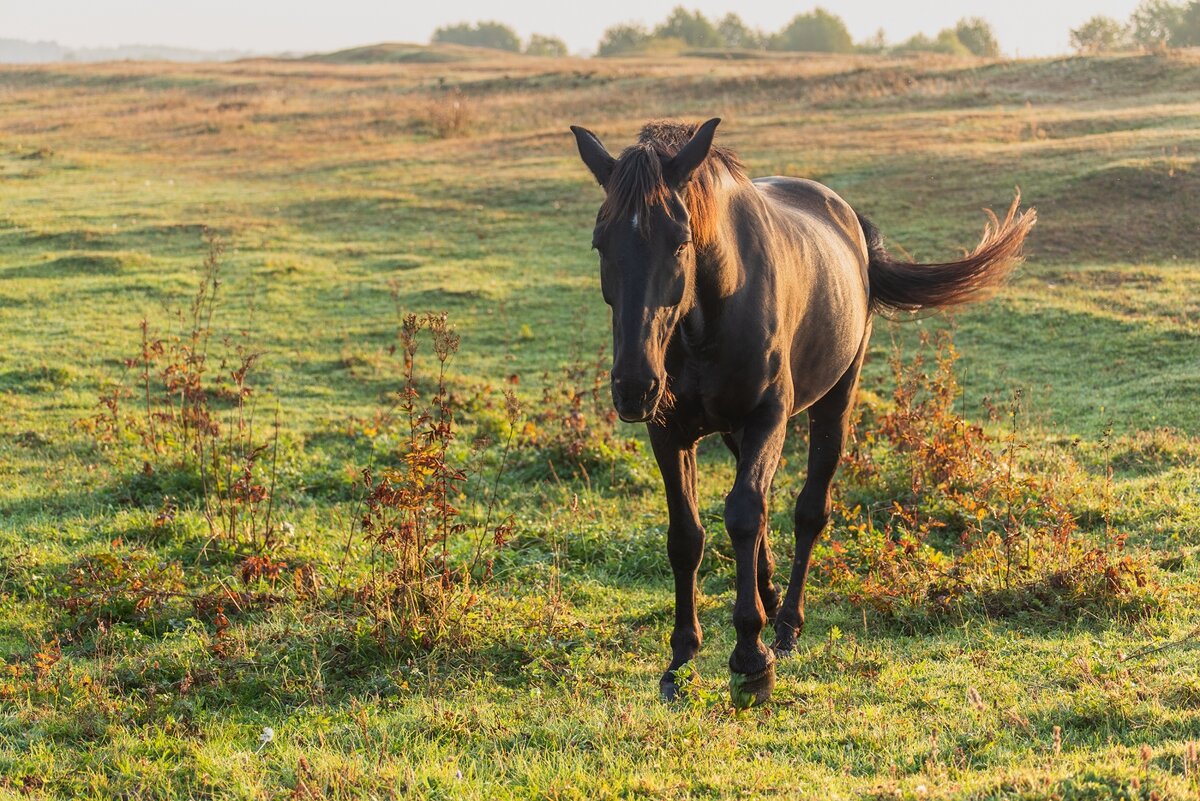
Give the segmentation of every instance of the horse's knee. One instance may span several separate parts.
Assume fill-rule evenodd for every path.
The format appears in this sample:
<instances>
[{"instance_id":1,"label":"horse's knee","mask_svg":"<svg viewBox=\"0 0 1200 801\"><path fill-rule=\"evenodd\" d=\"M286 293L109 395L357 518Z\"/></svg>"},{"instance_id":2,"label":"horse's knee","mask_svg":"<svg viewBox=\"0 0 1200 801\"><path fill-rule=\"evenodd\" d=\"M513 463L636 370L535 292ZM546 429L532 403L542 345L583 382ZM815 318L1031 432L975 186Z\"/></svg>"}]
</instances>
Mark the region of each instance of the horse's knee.
<instances>
[{"instance_id":1,"label":"horse's knee","mask_svg":"<svg viewBox=\"0 0 1200 801\"><path fill-rule=\"evenodd\" d=\"M762 494L735 490L726 497L724 516L725 526L735 544L745 540L756 540L766 523L767 515L766 497Z\"/></svg>"},{"instance_id":2,"label":"horse's knee","mask_svg":"<svg viewBox=\"0 0 1200 801\"><path fill-rule=\"evenodd\" d=\"M797 538L805 537L815 540L827 525L831 516L831 504L827 495L823 498L815 498L807 497L802 493L797 500L794 512L794 522Z\"/></svg>"},{"instance_id":3,"label":"horse's knee","mask_svg":"<svg viewBox=\"0 0 1200 801\"><path fill-rule=\"evenodd\" d=\"M672 568L678 571L693 571L698 567L703 555L704 541L704 533L702 528L690 526L673 527L668 530L667 552Z\"/></svg>"}]
</instances>

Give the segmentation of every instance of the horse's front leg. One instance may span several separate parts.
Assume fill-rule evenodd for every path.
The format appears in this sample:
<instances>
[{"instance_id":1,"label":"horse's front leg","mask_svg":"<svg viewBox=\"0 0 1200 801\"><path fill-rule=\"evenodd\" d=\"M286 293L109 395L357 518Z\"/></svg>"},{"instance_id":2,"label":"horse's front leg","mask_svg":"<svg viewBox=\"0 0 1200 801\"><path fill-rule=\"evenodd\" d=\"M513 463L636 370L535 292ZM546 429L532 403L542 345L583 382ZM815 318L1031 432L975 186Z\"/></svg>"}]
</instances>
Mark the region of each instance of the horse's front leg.
<instances>
[{"instance_id":1,"label":"horse's front leg","mask_svg":"<svg viewBox=\"0 0 1200 801\"><path fill-rule=\"evenodd\" d=\"M660 681L660 693L664 700L674 700L683 688L676 670L696 658L702 638L696 610L697 572L703 553L705 535L699 517L696 493L696 454L694 441L688 442L670 429L652 424L648 427L654 453L663 478L669 516L667 548L675 583L675 619L671 638L672 658Z\"/></svg>"},{"instance_id":2,"label":"horse's front leg","mask_svg":"<svg viewBox=\"0 0 1200 801\"><path fill-rule=\"evenodd\" d=\"M733 612L737 641L729 662L731 673L731 695L735 706L746 706L767 701L775 685L774 653L762 643L760 636L766 621L766 614L760 597L758 575L760 553L765 544L770 488L779 462L786 431L786 413L780 408L767 407L756 411L742 428L736 479L725 503L725 524L731 538L736 561L736 596Z\"/></svg>"}]
</instances>

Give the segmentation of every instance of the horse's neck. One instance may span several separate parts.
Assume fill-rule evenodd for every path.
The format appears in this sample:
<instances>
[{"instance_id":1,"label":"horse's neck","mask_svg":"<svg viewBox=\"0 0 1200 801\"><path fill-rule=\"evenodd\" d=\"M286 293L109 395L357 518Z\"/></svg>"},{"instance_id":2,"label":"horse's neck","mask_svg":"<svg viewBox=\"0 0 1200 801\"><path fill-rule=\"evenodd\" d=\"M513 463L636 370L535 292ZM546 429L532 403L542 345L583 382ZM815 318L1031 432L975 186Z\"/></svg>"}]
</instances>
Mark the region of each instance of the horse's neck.
<instances>
[{"instance_id":1,"label":"horse's neck","mask_svg":"<svg viewBox=\"0 0 1200 801\"><path fill-rule=\"evenodd\" d=\"M696 256L696 271L692 304L682 323L687 348L692 356L703 358L708 349L707 345L717 337L723 322L725 307L729 299L736 291L741 282L741 268L734 240L727 239L722 233L715 241L698 248Z\"/></svg>"},{"instance_id":2,"label":"horse's neck","mask_svg":"<svg viewBox=\"0 0 1200 801\"><path fill-rule=\"evenodd\" d=\"M694 297L691 310L684 316L683 327L687 349L692 356L701 358L711 350L710 345L717 341L725 327L736 327L745 317L743 305L757 303L748 284L755 284L755 277L748 274L749 270L771 269L772 265L762 263L762 253L741 251L740 242L765 242L775 235L776 223L759 190L749 182L727 185L714 209L720 215L714 240L698 248ZM746 332L738 332L736 336L741 337Z\"/></svg>"},{"instance_id":3,"label":"horse's neck","mask_svg":"<svg viewBox=\"0 0 1200 801\"><path fill-rule=\"evenodd\" d=\"M746 205L760 202L756 189L748 183L729 186L721 195L714 209L718 217L713 241L705 243L697 252L696 303L705 319L717 318L727 302L746 281L743 253L739 251L739 236L745 233L745 226L759 224L756 215L745 213Z\"/></svg>"}]
</instances>

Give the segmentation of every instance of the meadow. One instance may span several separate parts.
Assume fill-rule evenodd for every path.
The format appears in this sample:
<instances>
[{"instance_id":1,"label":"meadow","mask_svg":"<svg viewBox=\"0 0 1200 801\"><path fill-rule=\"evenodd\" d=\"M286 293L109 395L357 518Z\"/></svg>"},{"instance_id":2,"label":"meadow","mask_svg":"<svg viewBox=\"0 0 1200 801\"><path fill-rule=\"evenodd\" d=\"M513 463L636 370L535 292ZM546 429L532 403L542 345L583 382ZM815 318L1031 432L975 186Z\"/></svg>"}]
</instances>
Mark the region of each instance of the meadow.
<instances>
[{"instance_id":1,"label":"meadow","mask_svg":"<svg viewBox=\"0 0 1200 801\"><path fill-rule=\"evenodd\" d=\"M305 60L186 65L123 63L0 68L0 797L51 798L653 798L1168 799L1200 795L1200 165L1200 54L1192 52L1031 60L753 55L597 60L509 57L456 47L380 46ZM585 124L618 150L652 117L710 118L755 175L792 174L827 182L915 260L954 256L977 241L986 208L1005 209L1016 186L1039 213L1025 265L999 296L950 316L878 322L864 378L859 433L837 487L838 511L817 552L803 637L770 705L737 711L725 692L733 566L720 515L733 466L718 441L702 446L701 504L709 536L699 614L707 637L687 703L658 702L673 603L658 475L640 429L613 422L604 392L609 324L589 243L600 192L578 160L568 124ZM781 562L790 554L790 500L803 481L804 435L797 426L776 484L772 541ZM393 525L416 507L442 555L406 556ZM405 314L444 314L461 342L454 348L404 326ZM216 445L230 480L196 471L194 443ZM402 503L378 491L387 476L422 486ZM400 599L403 570L416 569L419 594Z\"/></svg>"}]
</instances>

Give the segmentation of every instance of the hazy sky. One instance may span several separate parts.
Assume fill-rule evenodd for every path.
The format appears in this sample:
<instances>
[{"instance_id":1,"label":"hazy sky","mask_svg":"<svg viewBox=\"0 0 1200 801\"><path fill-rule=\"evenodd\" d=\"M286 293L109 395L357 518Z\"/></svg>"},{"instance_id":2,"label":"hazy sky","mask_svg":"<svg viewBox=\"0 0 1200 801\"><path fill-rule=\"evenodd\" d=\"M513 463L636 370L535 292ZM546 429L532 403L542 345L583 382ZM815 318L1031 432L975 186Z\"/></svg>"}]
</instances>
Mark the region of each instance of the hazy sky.
<instances>
[{"instance_id":1,"label":"hazy sky","mask_svg":"<svg viewBox=\"0 0 1200 801\"><path fill-rule=\"evenodd\" d=\"M229 48L265 52L326 50L385 41L425 42L439 25L490 18L512 25L523 37L536 32L556 35L565 40L573 52L593 49L604 27L623 21L639 21L651 25L664 18L679 0L609 0L595 4L568 0L512 0L502 3L477 0L153 0L0 0L0 37L33 40L52 40L73 47L131 44L158 44L207 49ZM893 42L918 32L933 33L964 16L983 16L992 22L1003 50L1010 55L1044 55L1068 51L1068 29L1098 13L1126 19L1138 0L827 0L822 4L844 18L856 40L866 38L882 27ZM715 18L735 9L749 25L776 30L796 14L810 10L817 3L797 2L736 3L732 0L693 0L682 4Z\"/></svg>"}]
</instances>

